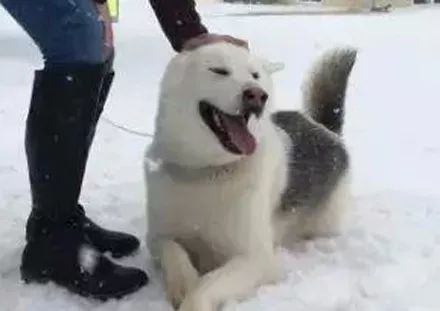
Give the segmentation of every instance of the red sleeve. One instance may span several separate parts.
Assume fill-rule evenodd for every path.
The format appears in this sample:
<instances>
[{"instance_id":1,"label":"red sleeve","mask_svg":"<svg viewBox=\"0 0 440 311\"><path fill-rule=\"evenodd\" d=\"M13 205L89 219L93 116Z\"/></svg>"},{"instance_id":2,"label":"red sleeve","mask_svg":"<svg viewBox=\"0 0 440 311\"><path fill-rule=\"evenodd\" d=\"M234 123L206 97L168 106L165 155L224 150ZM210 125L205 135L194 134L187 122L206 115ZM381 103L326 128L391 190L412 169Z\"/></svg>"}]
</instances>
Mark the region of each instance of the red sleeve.
<instances>
[{"instance_id":1,"label":"red sleeve","mask_svg":"<svg viewBox=\"0 0 440 311\"><path fill-rule=\"evenodd\" d=\"M150 3L165 34L175 51L181 51L183 45L187 40L196 36L207 32L207 29L203 25L199 16L195 8L195 4L194 0L150 0Z\"/></svg>"}]
</instances>

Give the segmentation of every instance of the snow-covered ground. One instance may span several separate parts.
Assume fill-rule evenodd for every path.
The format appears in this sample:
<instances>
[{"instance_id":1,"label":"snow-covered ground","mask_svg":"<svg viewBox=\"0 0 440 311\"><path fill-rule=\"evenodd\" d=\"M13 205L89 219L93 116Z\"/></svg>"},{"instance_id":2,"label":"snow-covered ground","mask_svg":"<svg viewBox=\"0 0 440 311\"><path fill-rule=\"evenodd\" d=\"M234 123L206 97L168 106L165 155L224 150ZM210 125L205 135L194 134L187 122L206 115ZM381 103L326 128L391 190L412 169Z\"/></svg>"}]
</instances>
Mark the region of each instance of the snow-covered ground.
<instances>
[{"instance_id":1,"label":"snow-covered ground","mask_svg":"<svg viewBox=\"0 0 440 311\"><path fill-rule=\"evenodd\" d=\"M306 71L314 59L328 48L340 45L350 45L359 48L359 57L352 76L347 98L347 113L346 138L353 160L356 203L350 214L350 221L346 232L339 237L300 244L296 249L281 254L286 270L286 280L280 284L264 287L244 302L230 302L224 310L259 311L440 311L440 125L440 7L401 10L385 15L259 15L249 16L234 14L268 8L212 4L203 8L204 20L211 30L232 34L249 39L253 52L273 60L286 62L287 69L276 76L277 102L280 108L298 108L301 100L300 85ZM122 301L113 301L103 304L72 296L54 286L24 286L19 279L20 252L24 244L24 223L29 210L29 198L23 144L24 121L27 112L32 80L32 70L42 64L38 51L24 34L4 12L0 9L0 311L62 310L66 311L101 310L140 310L167 311L172 309L165 301L160 278L153 270L145 248L136 256L122 261L150 270L152 284ZM145 0L126 0L122 2L121 21L116 26L118 75L105 115L112 120L138 130L151 132L153 128L158 82L165 65L173 53L164 39ZM142 156L149 139L130 135L103 122L100 126L90 161L82 199L91 216L107 226L132 232L143 238L145 231Z\"/></svg>"}]
</instances>

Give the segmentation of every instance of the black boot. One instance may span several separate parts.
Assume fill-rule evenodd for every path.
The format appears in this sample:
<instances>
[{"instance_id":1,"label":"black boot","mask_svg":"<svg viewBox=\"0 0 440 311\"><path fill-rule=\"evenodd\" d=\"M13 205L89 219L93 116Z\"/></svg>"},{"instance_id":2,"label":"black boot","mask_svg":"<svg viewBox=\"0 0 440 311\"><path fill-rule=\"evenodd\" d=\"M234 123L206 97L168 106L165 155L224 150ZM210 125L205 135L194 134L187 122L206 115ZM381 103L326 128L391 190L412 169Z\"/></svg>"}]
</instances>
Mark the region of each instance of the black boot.
<instances>
[{"instance_id":1,"label":"black boot","mask_svg":"<svg viewBox=\"0 0 440 311\"><path fill-rule=\"evenodd\" d=\"M95 250L88 240L82 227L82 220L74 216L66 220L53 220L33 209L27 225L28 242L22 254L21 273L22 279L27 283L46 283L51 281L63 287L76 294L101 300L117 299L136 291L148 283L148 277L143 271L136 268L130 268L117 265Z\"/></svg>"},{"instance_id":2,"label":"black boot","mask_svg":"<svg viewBox=\"0 0 440 311\"><path fill-rule=\"evenodd\" d=\"M140 242L136 237L126 233L108 230L98 225L85 215L83 207L78 204L78 211L81 216L80 220L85 234L92 245L99 251L103 253L109 252L113 258L120 258L131 254L139 248Z\"/></svg>"},{"instance_id":3,"label":"black boot","mask_svg":"<svg viewBox=\"0 0 440 311\"><path fill-rule=\"evenodd\" d=\"M26 139L26 148L31 186L33 209L27 225L27 244L23 253L21 269L22 278L28 282L42 282L53 281L75 293L100 299L118 298L135 291L147 283L148 279L145 273L139 269L121 267L113 263L98 253L94 253L92 263L82 260L84 249L93 248L93 239L87 234L88 220L78 207L78 200L90 143L90 136L97 121L98 104L104 72L103 65L89 65L81 66L75 65L43 70L36 73L33 95L27 122Z\"/></svg>"},{"instance_id":4,"label":"black boot","mask_svg":"<svg viewBox=\"0 0 440 311\"><path fill-rule=\"evenodd\" d=\"M102 228L86 216L84 209L79 203L78 205L78 211L86 235L95 248L101 252L109 252L113 257L118 258L132 254L135 251L139 248L140 243L138 239L132 235L120 232L112 231ZM87 156L92 143L98 122L103 110L114 79L113 62L113 57L111 57L103 64L103 76L101 88L98 97L96 112L88 134L87 151Z\"/></svg>"}]
</instances>

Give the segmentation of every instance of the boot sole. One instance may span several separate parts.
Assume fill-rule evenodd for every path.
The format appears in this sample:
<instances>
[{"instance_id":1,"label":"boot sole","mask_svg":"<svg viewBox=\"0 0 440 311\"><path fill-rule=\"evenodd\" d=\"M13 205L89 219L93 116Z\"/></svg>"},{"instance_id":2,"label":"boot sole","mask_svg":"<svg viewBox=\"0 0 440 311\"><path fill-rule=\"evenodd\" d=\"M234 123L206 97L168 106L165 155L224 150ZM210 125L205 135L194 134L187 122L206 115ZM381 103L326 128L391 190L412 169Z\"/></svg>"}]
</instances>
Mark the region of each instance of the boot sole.
<instances>
[{"instance_id":1,"label":"boot sole","mask_svg":"<svg viewBox=\"0 0 440 311\"><path fill-rule=\"evenodd\" d=\"M57 285L62 288L67 289L70 293L76 294L85 298L90 298L98 300L104 302L109 300L114 299L118 300L137 291L141 288L148 284L149 281L148 278L143 282L134 287L130 288L126 290L111 294L102 295L96 294L91 294L87 292L80 290L73 286L69 285L65 285L55 281L48 276L41 276L37 277L31 276L22 276L22 280L28 285L33 284L39 284L44 285L49 283L53 283Z\"/></svg>"},{"instance_id":2,"label":"boot sole","mask_svg":"<svg viewBox=\"0 0 440 311\"><path fill-rule=\"evenodd\" d=\"M107 251L110 255L111 257L115 259L119 259L127 257L131 257L137 255L139 252L139 247L137 247L137 248L131 251L127 252L115 252ZM105 251L104 253L106 253Z\"/></svg>"}]
</instances>

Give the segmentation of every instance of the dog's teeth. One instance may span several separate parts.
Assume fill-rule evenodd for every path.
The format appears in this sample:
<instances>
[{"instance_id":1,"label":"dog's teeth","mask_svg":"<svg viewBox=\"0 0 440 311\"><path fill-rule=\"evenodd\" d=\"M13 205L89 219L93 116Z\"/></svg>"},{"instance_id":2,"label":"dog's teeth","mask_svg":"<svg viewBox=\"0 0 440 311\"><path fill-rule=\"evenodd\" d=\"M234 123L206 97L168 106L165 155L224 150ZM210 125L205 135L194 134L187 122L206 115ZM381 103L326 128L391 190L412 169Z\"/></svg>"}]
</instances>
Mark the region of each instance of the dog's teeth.
<instances>
[{"instance_id":1,"label":"dog's teeth","mask_svg":"<svg viewBox=\"0 0 440 311\"><path fill-rule=\"evenodd\" d=\"M216 126L221 127L221 124L220 119L218 115L218 114L215 113L213 116L214 121L216 125Z\"/></svg>"}]
</instances>

